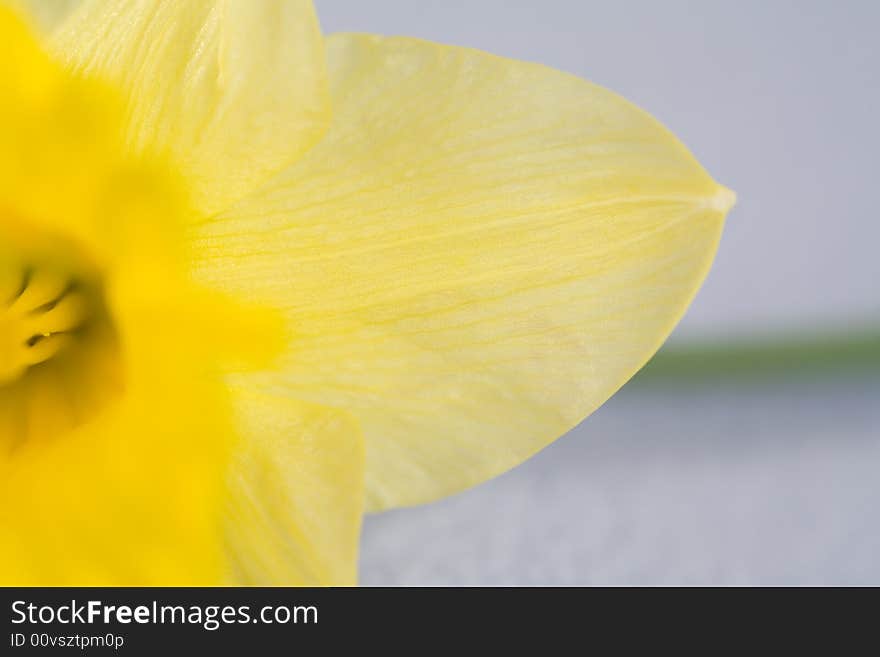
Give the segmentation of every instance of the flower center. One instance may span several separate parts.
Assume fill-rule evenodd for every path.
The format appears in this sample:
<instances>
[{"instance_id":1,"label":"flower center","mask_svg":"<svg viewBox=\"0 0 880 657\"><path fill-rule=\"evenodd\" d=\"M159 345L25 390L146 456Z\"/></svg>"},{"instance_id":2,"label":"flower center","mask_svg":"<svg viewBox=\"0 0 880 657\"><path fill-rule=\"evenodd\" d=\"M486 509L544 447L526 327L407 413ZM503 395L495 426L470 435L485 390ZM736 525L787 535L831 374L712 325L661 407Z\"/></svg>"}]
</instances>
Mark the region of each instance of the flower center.
<instances>
[{"instance_id":1,"label":"flower center","mask_svg":"<svg viewBox=\"0 0 880 657\"><path fill-rule=\"evenodd\" d=\"M19 252L17 259L0 255L0 452L31 441L53 438L87 420L121 390L121 381L118 342L104 302L99 278L65 260L41 258L22 259Z\"/></svg>"},{"instance_id":2,"label":"flower center","mask_svg":"<svg viewBox=\"0 0 880 657\"><path fill-rule=\"evenodd\" d=\"M78 286L75 280L58 272L42 269L22 268L20 272L8 271L3 275L6 280L0 282L0 289L6 290L5 298L0 299L0 385L19 379L32 367L49 361L74 341L76 332L88 322L90 311L87 296ZM9 289L15 290L10 297Z\"/></svg>"}]
</instances>

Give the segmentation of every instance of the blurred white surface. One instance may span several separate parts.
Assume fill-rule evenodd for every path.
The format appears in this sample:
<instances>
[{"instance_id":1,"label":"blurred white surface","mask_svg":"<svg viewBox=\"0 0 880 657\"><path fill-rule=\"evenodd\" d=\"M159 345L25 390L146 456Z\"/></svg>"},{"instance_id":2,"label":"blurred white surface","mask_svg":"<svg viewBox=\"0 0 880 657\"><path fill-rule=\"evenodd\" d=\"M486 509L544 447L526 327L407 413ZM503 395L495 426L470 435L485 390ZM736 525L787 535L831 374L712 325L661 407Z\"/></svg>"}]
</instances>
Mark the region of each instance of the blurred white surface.
<instances>
[{"instance_id":1,"label":"blurred white surface","mask_svg":"<svg viewBox=\"0 0 880 657\"><path fill-rule=\"evenodd\" d=\"M880 234L875 193L880 134L876 118L880 115L880 3L869 0L843 2L779 0L621 0L615 3L584 0L446 0L432 3L407 0L315 0L325 31L363 31L414 36L487 50L496 54L543 63L585 77L619 92L654 114L681 137L716 178L739 193L739 203L732 213L712 275L673 339L816 328L848 328L855 323L880 319L880 259L876 255Z\"/></svg>"},{"instance_id":2,"label":"blurred white surface","mask_svg":"<svg viewBox=\"0 0 880 657\"><path fill-rule=\"evenodd\" d=\"M753 388L684 389L669 391L625 389L577 429L519 468L465 493L431 505L368 517L364 533L361 576L365 585L772 584L880 584L880 379L842 383L776 385Z\"/></svg>"}]
</instances>

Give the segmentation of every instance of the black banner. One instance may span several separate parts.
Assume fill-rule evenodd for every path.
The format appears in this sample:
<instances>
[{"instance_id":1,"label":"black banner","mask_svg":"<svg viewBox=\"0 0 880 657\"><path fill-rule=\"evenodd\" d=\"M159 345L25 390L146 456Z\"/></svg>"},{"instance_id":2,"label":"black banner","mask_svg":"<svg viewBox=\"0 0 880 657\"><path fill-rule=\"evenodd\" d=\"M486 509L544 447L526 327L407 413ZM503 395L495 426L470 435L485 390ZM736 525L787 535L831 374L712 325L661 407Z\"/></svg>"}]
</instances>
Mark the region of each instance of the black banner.
<instances>
[{"instance_id":1,"label":"black banner","mask_svg":"<svg viewBox=\"0 0 880 657\"><path fill-rule=\"evenodd\" d=\"M419 636L424 644L410 647L419 651L440 640L464 640L475 633L501 638L511 633L538 630L556 635L583 629L585 607L577 602L577 590L566 591L549 589L432 589L162 588L0 588L5 632L0 646L0 654L18 655L39 650L71 655L73 650L91 654L186 654L188 650L244 651L258 649L257 654L312 646L333 653L364 641L374 647L406 644L406 637Z\"/></svg>"},{"instance_id":2,"label":"black banner","mask_svg":"<svg viewBox=\"0 0 880 657\"><path fill-rule=\"evenodd\" d=\"M347 654L351 649L383 652L472 654L478 645L489 645L491 654L525 646L563 654L596 652L600 646L613 647L612 653L636 648L693 645L712 651L717 643L777 646L768 636L785 639L778 647L790 647L794 638L803 635L818 643L818 629L828 625L832 609L811 589L778 589L762 592L757 600L753 590L737 589L721 592L727 605L715 603L719 590L684 591L586 588L379 588L325 589L267 588L0 588L4 632L0 640L0 655L31 654L201 654L218 649L220 654ZM838 644L858 627L871 627L872 605L848 616L851 627L835 639Z\"/></svg>"}]
</instances>

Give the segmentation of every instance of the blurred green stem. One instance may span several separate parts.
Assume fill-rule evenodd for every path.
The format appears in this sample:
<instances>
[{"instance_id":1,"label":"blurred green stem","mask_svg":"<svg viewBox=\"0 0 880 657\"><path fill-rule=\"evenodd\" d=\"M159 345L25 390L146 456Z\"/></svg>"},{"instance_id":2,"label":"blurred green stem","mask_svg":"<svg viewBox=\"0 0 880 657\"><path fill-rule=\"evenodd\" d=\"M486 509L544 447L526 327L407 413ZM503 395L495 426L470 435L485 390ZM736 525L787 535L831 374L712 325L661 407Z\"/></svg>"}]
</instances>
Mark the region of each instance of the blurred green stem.
<instances>
[{"instance_id":1,"label":"blurred green stem","mask_svg":"<svg viewBox=\"0 0 880 657\"><path fill-rule=\"evenodd\" d=\"M866 374L880 374L880 329L843 335L828 335L757 341L745 341L728 344L667 345L633 379L637 384L652 385L667 383L746 382L781 379L821 378L831 376L862 376Z\"/></svg>"}]
</instances>

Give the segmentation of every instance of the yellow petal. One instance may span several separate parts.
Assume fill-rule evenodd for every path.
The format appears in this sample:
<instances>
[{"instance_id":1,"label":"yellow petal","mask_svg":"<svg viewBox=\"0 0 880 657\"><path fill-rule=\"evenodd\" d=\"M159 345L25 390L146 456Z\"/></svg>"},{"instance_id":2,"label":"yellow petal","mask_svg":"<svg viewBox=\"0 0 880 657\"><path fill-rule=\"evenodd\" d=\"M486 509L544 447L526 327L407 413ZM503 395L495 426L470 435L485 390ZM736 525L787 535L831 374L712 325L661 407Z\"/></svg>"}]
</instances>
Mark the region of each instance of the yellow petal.
<instances>
[{"instance_id":1,"label":"yellow petal","mask_svg":"<svg viewBox=\"0 0 880 657\"><path fill-rule=\"evenodd\" d=\"M363 505L363 442L355 422L346 414L291 399L286 395L258 389L247 379L240 379L232 385L242 437L233 463L226 517L227 549L233 583L252 585L352 585L356 583L358 545Z\"/></svg>"},{"instance_id":2,"label":"yellow petal","mask_svg":"<svg viewBox=\"0 0 880 657\"><path fill-rule=\"evenodd\" d=\"M300 398L346 410L358 419L365 436L367 505L372 510L427 501L463 489L514 466L577 424L607 399L649 359L679 320L709 269L733 195L713 182L682 144L650 116L609 91L566 74L469 50L409 39L345 35L330 38L328 55L335 119L324 140L260 192L200 227L200 277L222 288L284 309L295 338L280 370L265 375Z\"/></svg>"},{"instance_id":3,"label":"yellow petal","mask_svg":"<svg viewBox=\"0 0 880 657\"><path fill-rule=\"evenodd\" d=\"M310 0L84 0L53 35L55 51L74 68L112 80L127 91L127 136L133 148L157 147L171 153L193 186L194 200L200 210L211 213L240 197L307 150L322 135L329 117L323 49L318 26Z\"/></svg>"}]
</instances>

